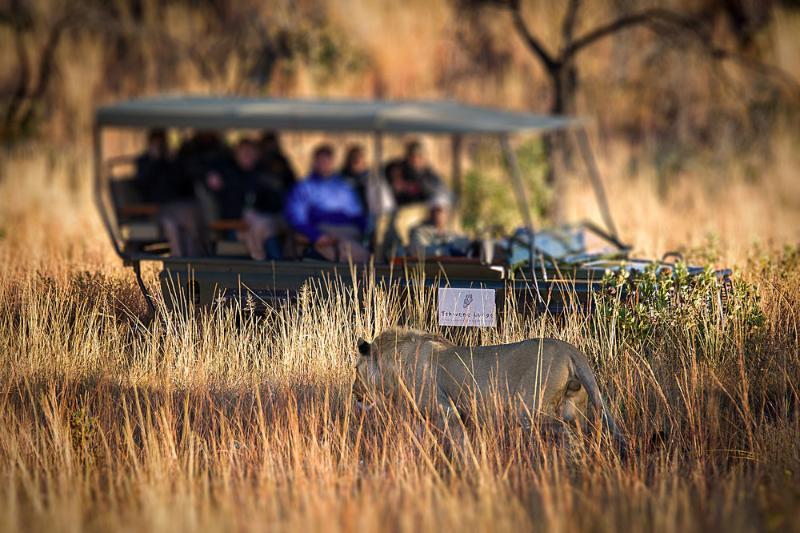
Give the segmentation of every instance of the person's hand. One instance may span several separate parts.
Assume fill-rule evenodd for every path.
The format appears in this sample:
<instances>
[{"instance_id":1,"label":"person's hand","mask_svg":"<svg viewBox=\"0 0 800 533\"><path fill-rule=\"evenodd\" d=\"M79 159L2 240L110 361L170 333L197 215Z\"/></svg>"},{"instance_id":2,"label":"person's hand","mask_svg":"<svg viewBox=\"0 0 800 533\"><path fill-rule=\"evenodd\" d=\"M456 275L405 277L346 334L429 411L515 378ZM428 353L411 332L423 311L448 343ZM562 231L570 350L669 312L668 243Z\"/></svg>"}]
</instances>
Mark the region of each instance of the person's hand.
<instances>
[{"instance_id":1,"label":"person's hand","mask_svg":"<svg viewBox=\"0 0 800 533\"><path fill-rule=\"evenodd\" d=\"M151 159L160 159L164 156L162 149L160 145L156 143L151 143L148 147L147 151L148 155Z\"/></svg>"},{"instance_id":2,"label":"person's hand","mask_svg":"<svg viewBox=\"0 0 800 533\"><path fill-rule=\"evenodd\" d=\"M207 174L206 179L206 184L210 190L215 191L220 191L224 186L224 181L221 176L218 172L212 171Z\"/></svg>"},{"instance_id":3,"label":"person's hand","mask_svg":"<svg viewBox=\"0 0 800 533\"><path fill-rule=\"evenodd\" d=\"M400 192L404 192L406 188L405 182L400 175L394 175L391 180L392 188L396 191Z\"/></svg>"},{"instance_id":4,"label":"person's hand","mask_svg":"<svg viewBox=\"0 0 800 533\"><path fill-rule=\"evenodd\" d=\"M322 234L317 240L314 244L317 246L331 246L335 244L337 240L332 235L326 234Z\"/></svg>"}]
</instances>

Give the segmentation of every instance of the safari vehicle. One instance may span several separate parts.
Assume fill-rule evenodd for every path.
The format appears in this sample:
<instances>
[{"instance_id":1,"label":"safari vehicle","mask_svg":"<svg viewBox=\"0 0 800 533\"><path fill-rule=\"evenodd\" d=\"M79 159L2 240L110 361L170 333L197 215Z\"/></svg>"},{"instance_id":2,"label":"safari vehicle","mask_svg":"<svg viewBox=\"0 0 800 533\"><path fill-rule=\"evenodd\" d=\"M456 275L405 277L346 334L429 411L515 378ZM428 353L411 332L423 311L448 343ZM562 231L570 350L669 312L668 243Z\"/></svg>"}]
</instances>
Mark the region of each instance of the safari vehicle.
<instances>
[{"instance_id":1,"label":"safari vehicle","mask_svg":"<svg viewBox=\"0 0 800 533\"><path fill-rule=\"evenodd\" d=\"M154 261L163 264L160 279L164 295L182 293L193 305L208 306L223 302L249 301L265 306L292 299L310 279L337 276L346 281L359 276L374 275L379 282L391 282L409 286L421 283L450 290L477 289L489 298L487 310L505 301L508 291L529 311L557 313L569 308L592 310L594 292L599 291L607 274L627 270L634 275L654 263L658 269L672 269L670 262L631 259L630 248L617 237L598 175L591 171L592 184L605 217L605 229L587 222L546 231L535 231L519 166L509 141L510 135L539 134L576 127L584 156L590 154L580 122L574 118L511 112L451 102L411 101L360 101L166 97L130 101L98 108L96 115L95 138L95 189L97 205L116 253L134 272L145 297L150 301L141 276L141 262ZM374 255L370 266L306 259L255 261L230 242L217 241L214 255L206 257L173 257L154 217L159 206L144 204L131 192L130 177L121 158L104 159L104 135L111 129L148 129L195 130L264 130L368 135L371 139L374 167L369 180L381 180L384 137L414 134L450 137L452 149L451 188L457 198L461 188L461 152L465 136L490 136L499 140L524 226L497 241L503 253L482 253L472 257L431 257L424 259L392 255L384 246L381 235L373 235ZM212 232L235 228L242 222L227 220L208 220ZM398 219L397 212L379 215L390 230ZM728 272L715 273L723 286ZM690 276L704 271L700 268L689 267ZM175 297L169 297L167 305L176 305Z\"/></svg>"}]
</instances>

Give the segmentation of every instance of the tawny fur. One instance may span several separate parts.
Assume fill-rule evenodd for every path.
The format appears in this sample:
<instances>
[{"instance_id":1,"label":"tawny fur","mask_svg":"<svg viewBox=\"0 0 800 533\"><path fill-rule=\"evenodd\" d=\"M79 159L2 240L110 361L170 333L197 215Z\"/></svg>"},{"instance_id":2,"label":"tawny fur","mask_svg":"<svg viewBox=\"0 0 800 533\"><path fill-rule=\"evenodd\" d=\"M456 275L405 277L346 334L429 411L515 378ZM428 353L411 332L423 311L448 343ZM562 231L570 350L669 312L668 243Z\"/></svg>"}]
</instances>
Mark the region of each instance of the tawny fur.
<instances>
[{"instance_id":1,"label":"tawny fur","mask_svg":"<svg viewBox=\"0 0 800 533\"><path fill-rule=\"evenodd\" d=\"M371 343L361 342L354 393L359 398L395 396L403 396L414 401L420 410L429 414L446 426L453 427L453 416L472 416L479 400L493 395L524 419L535 413L552 422L579 423L598 420L618 441L623 439L605 406L593 372L585 356L574 346L556 339L534 339L503 345L472 347L456 346L441 336L413 330L392 329L382 333Z\"/></svg>"}]
</instances>

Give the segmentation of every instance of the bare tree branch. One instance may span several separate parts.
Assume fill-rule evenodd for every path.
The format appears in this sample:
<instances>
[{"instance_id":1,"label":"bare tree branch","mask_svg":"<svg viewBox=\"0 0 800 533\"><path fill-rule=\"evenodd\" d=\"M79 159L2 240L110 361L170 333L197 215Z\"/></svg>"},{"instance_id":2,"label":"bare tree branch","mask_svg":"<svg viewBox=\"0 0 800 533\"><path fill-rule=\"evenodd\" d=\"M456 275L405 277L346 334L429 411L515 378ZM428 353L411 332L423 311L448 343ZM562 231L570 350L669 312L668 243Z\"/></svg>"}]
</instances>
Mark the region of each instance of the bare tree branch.
<instances>
[{"instance_id":1,"label":"bare tree branch","mask_svg":"<svg viewBox=\"0 0 800 533\"><path fill-rule=\"evenodd\" d=\"M515 28L520 35L524 40L529 48L537 55L548 71L556 71L559 67L559 63L544 47L537 37L533 35L523 17L520 5L518 1L512 0L509 4Z\"/></svg>"},{"instance_id":2,"label":"bare tree branch","mask_svg":"<svg viewBox=\"0 0 800 533\"><path fill-rule=\"evenodd\" d=\"M54 72L54 63L57 50L64 33L71 24L73 19L69 14L57 20L50 32L40 55L39 65L39 75L31 93L32 98L36 99L42 97L48 88L49 82Z\"/></svg>"},{"instance_id":3,"label":"bare tree branch","mask_svg":"<svg viewBox=\"0 0 800 533\"><path fill-rule=\"evenodd\" d=\"M784 70L777 66L755 60L743 54L721 48L710 46L708 50L711 56L715 59L722 61L732 61L747 69L759 74L765 78L772 79L784 86L789 92L793 93L794 98L800 99L800 82L794 78Z\"/></svg>"},{"instance_id":4,"label":"bare tree branch","mask_svg":"<svg viewBox=\"0 0 800 533\"><path fill-rule=\"evenodd\" d=\"M581 0L570 0L562 24L562 50L570 46L573 40L575 27L577 22L577 18L581 3Z\"/></svg>"},{"instance_id":5,"label":"bare tree branch","mask_svg":"<svg viewBox=\"0 0 800 533\"><path fill-rule=\"evenodd\" d=\"M623 16L611 22L593 29L578 38L567 48L562 52L565 60L570 58L585 48L604 38L612 35L622 30L637 26L661 22L705 37L706 32L702 29L704 25L696 19L664 9L656 8Z\"/></svg>"},{"instance_id":6,"label":"bare tree branch","mask_svg":"<svg viewBox=\"0 0 800 533\"><path fill-rule=\"evenodd\" d=\"M692 38L708 55L711 59L719 61L731 61L747 69L784 87L793 98L800 99L800 82L780 67L755 59L743 53L716 46L713 41L710 29L702 21L704 17L691 18L680 14L664 10L654 10L653 15L643 26L660 35L674 33L675 29L682 30L684 35Z\"/></svg>"},{"instance_id":7,"label":"bare tree branch","mask_svg":"<svg viewBox=\"0 0 800 533\"><path fill-rule=\"evenodd\" d=\"M20 110L20 106L26 95L30 82L30 63L26 49L24 37L22 29L18 27L13 27L13 37L18 66L18 74L15 88L12 92L6 105L3 127L4 131L9 131L14 123L16 117Z\"/></svg>"},{"instance_id":8,"label":"bare tree branch","mask_svg":"<svg viewBox=\"0 0 800 533\"><path fill-rule=\"evenodd\" d=\"M691 16L684 15L668 10L656 8L625 16L592 30L575 40L562 54L562 61L566 62L580 51L606 37L625 29L640 25L647 27L657 33L663 33L662 25L672 29L679 29L695 39L709 54L711 58L718 60L727 60L735 62L748 69L779 82L797 97L800 97L800 83L781 68L751 58L737 52L718 47L713 44L710 30L706 25L706 16L702 14Z\"/></svg>"},{"instance_id":9,"label":"bare tree branch","mask_svg":"<svg viewBox=\"0 0 800 533\"><path fill-rule=\"evenodd\" d=\"M50 29L45 43L38 58L36 80L32 80L30 58L25 46L24 29L20 26L14 28L14 39L19 69L18 80L14 91L7 102L2 130L5 135L16 135L34 116L38 103L44 98L55 70L55 57L63 34L76 19L70 11L57 19Z\"/></svg>"}]
</instances>

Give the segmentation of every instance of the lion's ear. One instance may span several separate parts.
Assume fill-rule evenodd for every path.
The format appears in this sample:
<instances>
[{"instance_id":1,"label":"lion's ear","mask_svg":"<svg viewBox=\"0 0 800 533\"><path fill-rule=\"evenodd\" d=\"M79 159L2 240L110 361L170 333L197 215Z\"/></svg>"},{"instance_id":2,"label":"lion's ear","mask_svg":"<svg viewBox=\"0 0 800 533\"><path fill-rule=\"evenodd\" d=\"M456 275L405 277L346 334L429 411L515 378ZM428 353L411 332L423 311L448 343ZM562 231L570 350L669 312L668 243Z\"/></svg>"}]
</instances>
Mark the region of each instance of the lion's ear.
<instances>
[{"instance_id":1,"label":"lion's ear","mask_svg":"<svg viewBox=\"0 0 800 533\"><path fill-rule=\"evenodd\" d=\"M371 355L371 344L365 340L359 337L358 344L358 349L360 354L365 357Z\"/></svg>"}]
</instances>

